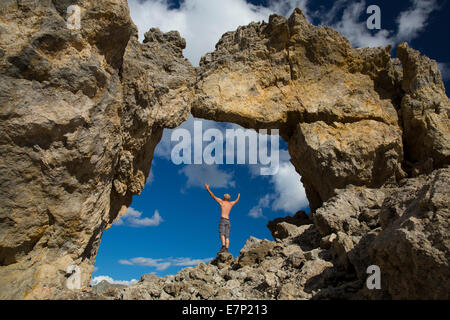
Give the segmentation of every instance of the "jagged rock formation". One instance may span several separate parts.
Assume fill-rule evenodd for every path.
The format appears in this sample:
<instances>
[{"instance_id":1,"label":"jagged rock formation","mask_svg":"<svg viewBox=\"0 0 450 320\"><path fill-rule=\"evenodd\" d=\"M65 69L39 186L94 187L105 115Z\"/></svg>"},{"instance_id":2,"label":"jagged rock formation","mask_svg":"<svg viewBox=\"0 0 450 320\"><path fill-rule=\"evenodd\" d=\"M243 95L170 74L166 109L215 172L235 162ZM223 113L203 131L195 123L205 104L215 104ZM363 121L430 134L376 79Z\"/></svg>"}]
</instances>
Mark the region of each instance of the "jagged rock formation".
<instances>
[{"instance_id":1,"label":"jagged rock formation","mask_svg":"<svg viewBox=\"0 0 450 320\"><path fill-rule=\"evenodd\" d=\"M119 284L115 284L111 283L106 280L102 280L101 282L92 287L92 290L97 293L99 294L103 294L108 292L112 290L110 289L122 289L127 287L127 285Z\"/></svg>"},{"instance_id":2,"label":"jagged rock formation","mask_svg":"<svg viewBox=\"0 0 450 320\"><path fill-rule=\"evenodd\" d=\"M0 298L43 298L52 296L55 287L65 286L67 266L76 265L81 268L81 284L85 288L89 283L102 233L130 205L132 195L141 192L149 172L154 149L161 137L163 128L177 126L189 116L189 106L182 97L189 94L195 68L180 54L184 44L177 31L164 35L157 30L149 30L144 44L137 42L137 29L132 23L125 1L77 1L81 9L81 30L69 30L66 26L66 2L49 0L28 2L2 1L0 11L0 29L2 34L0 46L0 110L1 124L0 197L2 205L0 212Z\"/></svg>"},{"instance_id":3,"label":"jagged rock formation","mask_svg":"<svg viewBox=\"0 0 450 320\"><path fill-rule=\"evenodd\" d=\"M401 298L448 298L449 282L448 198L450 137L449 102L435 62L402 43L397 50L398 59L390 57L390 48L353 49L345 38L329 27L317 27L308 23L300 10L296 9L289 19L276 15L271 16L268 23L253 23L223 35L213 52L203 57L199 68L193 68L181 54L185 44L177 32L162 33L155 28L146 33L144 43L140 44L125 2L106 0L94 2L76 1L81 8L81 30L69 30L66 26L67 1L19 2L8 0L0 3L0 150L2 154L0 162L0 298L19 298L86 297L83 293L59 291L65 286L67 268L72 265L80 266L82 287L88 286L102 232L130 206L132 195L141 193L149 172L154 149L164 129L176 127L192 112L196 116L218 121L231 121L249 128L277 128L288 143L292 162L301 176L313 212L311 220L273 222L275 242L251 240L236 260L221 256L212 264L193 268L197 275L190 277L188 268L178 278L156 279L149 276L117 295L111 291L109 298L246 298L319 298L334 297ZM384 275L383 290L375 292L364 290L365 268L369 264L378 263ZM223 270L245 273L254 280L234 274L226 277ZM213 278L215 285L201 279L205 274ZM274 274L275 267L286 273Z\"/></svg>"},{"instance_id":4,"label":"jagged rock formation","mask_svg":"<svg viewBox=\"0 0 450 320\"><path fill-rule=\"evenodd\" d=\"M312 209L314 210L336 193L336 189L346 188L350 185L378 187L388 182L395 182L405 176L401 164L403 160L402 132L399 122L394 95L399 90L402 72L398 61L390 59L389 48L355 50L345 38L329 27L317 27L308 23L300 10L296 10L289 19L274 14L267 23L254 23L223 35L214 52L203 57L200 63L198 86L192 111L194 115L219 120L236 122L245 127L260 128L279 128L282 136L288 143L292 162L301 176Z\"/></svg>"},{"instance_id":5,"label":"jagged rock formation","mask_svg":"<svg viewBox=\"0 0 450 320\"><path fill-rule=\"evenodd\" d=\"M448 191L450 187L450 168L435 170L432 175L403 180L399 187L374 189L366 188L357 192L350 190L330 199L314 214L314 221L302 219L303 213L299 213L296 219L291 217L281 218L269 222L275 241L261 240L251 237L242 249L239 257L234 258L228 253L220 253L210 264L201 263L195 267L185 268L176 274L161 278L151 274L144 275L137 284L121 289L111 289L98 295L92 290L72 294L71 298L122 299L330 299L439 299L448 298L450 284L449 251L450 242L448 232L450 216ZM375 263L382 269L381 290L370 290L366 287L367 267ZM60 298L67 298L64 292Z\"/></svg>"}]
</instances>

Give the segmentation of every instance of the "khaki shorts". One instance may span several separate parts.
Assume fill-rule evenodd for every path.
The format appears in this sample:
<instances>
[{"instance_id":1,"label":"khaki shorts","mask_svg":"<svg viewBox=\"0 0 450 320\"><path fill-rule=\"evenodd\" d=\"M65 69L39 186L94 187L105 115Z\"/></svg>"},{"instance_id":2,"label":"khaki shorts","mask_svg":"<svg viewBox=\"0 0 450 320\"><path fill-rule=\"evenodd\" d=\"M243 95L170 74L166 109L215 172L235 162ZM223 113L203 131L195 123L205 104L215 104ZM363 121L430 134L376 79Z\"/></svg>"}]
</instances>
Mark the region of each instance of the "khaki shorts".
<instances>
[{"instance_id":1,"label":"khaki shorts","mask_svg":"<svg viewBox=\"0 0 450 320\"><path fill-rule=\"evenodd\" d=\"M219 234L220 236L224 236L227 238L229 238L230 230L230 222L228 219L222 218L221 218L219 222Z\"/></svg>"}]
</instances>

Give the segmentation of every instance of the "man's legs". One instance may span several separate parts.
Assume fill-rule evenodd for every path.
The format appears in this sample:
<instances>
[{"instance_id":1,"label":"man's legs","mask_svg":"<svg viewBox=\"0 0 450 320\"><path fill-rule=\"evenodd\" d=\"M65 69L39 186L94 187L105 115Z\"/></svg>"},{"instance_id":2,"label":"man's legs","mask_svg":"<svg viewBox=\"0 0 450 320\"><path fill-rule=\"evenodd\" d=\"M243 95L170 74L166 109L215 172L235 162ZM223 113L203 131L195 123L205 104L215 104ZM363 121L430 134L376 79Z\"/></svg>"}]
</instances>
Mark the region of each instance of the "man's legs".
<instances>
[{"instance_id":1,"label":"man's legs","mask_svg":"<svg viewBox=\"0 0 450 320\"><path fill-rule=\"evenodd\" d=\"M222 246L223 248L226 244L225 236L224 235L220 235Z\"/></svg>"},{"instance_id":2,"label":"man's legs","mask_svg":"<svg viewBox=\"0 0 450 320\"><path fill-rule=\"evenodd\" d=\"M226 240L225 235L221 234L220 233L220 237L222 245L221 250L220 248L219 252L223 252L226 251L226 246L225 248L226 242Z\"/></svg>"},{"instance_id":3,"label":"man's legs","mask_svg":"<svg viewBox=\"0 0 450 320\"><path fill-rule=\"evenodd\" d=\"M229 247L229 243L230 227L230 223L231 222L227 221L228 223L226 225L226 246L227 252Z\"/></svg>"},{"instance_id":4,"label":"man's legs","mask_svg":"<svg viewBox=\"0 0 450 320\"><path fill-rule=\"evenodd\" d=\"M219 223L219 233L222 245L222 247L220 250L220 252L224 251L228 251L229 243L229 238L230 226L229 221L225 219L221 219Z\"/></svg>"}]
</instances>

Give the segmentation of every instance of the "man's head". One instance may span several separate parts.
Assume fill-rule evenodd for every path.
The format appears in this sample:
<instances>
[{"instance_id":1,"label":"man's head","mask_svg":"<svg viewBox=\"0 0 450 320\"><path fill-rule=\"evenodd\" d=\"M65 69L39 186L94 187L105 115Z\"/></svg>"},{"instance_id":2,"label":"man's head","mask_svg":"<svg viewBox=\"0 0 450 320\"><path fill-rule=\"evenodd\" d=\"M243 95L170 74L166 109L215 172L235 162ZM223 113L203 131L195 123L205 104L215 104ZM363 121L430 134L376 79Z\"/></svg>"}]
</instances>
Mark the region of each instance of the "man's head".
<instances>
[{"instance_id":1,"label":"man's head","mask_svg":"<svg viewBox=\"0 0 450 320\"><path fill-rule=\"evenodd\" d=\"M232 197L228 194L224 194L224 200L229 201L231 198Z\"/></svg>"}]
</instances>

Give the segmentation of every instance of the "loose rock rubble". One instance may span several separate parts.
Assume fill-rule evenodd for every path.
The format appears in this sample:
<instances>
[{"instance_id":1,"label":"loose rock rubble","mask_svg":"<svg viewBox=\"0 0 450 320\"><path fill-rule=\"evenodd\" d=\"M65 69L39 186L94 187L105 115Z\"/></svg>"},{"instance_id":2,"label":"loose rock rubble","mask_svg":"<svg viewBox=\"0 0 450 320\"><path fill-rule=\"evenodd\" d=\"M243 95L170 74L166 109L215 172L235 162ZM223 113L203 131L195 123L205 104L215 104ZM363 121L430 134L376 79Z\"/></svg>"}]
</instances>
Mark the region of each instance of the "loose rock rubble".
<instances>
[{"instance_id":1,"label":"loose rock rubble","mask_svg":"<svg viewBox=\"0 0 450 320\"><path fill-rule=\"evenodd\" d=\"M108 0L95 1L79 0L82 29L73 30L66 27L67 1L21 1L5 0L0 2L0 264L0 299L101 298L203 298L277 298L448 298L449 287L448 166L450 162L450 105L436 62L403 43L397 47L397 57L390 57L391 47L354 49L348 40L330 27L310 25L300 9L295 9L289 18L271 14L268 22L254 22L223 35L212 52L203 57L197 69L181 53L186 44L177 31L164 33L154 27L147 32L143 44L137 41L137 29L131 20L126 1ZM102 233L128 209L134 196L142 191L151 166L154 149L161 138L163 129L178 127L190 114L210 120L233 122L252 129L278 129L282 138L287 142L292 163L301 176L312 212L311 218L299 215L269 224L276 241L250 239L238 258L218 257L215 263L181 271L179 276L156 279L146 275L137 285L121 290L111 288L99 295L88 288ZM379 264L384 275L382 291L364 291L365 268L369 264ZM64 292L68 272L74 265L79 268L82 291Z\"/></svg>"},{"instance_id":2,"label":"loose rock rubble","mask_svg":"<svg viewBox=\"0 0 450 320\"><path fill-rule=\"evenodd\" d=\"M209 263L183 269L176 274L162 278L149 274L143 276L137 284L120 290L115 289L103 294L102 298L115 299L381 299L448 299L450 272L448 255L450 247L448 231L450 214L449 208L450 168L436 170L431 176L424 175L403 181L400 187L345 192L331 199L309 219L305 212L298 212L294 217L278 218L268 223L275 241L263 240L250 237L241 250L239 256L234 258L230 253L218 253L217 257ZM369 290L366 285L367 267L374 264L378 265L382 273L382 285L380 290ZM411 280L407 282L397 281L402 278Z\"/></svg>"}]
</instances>

